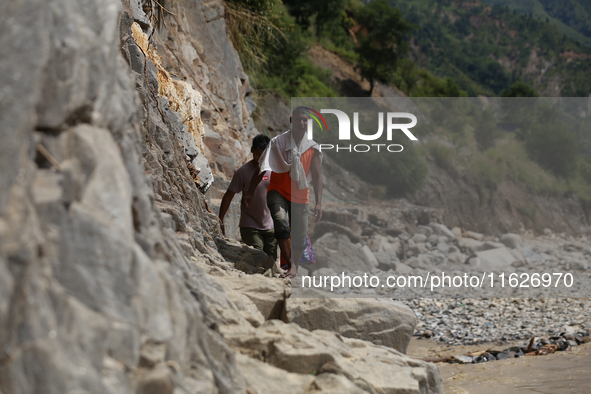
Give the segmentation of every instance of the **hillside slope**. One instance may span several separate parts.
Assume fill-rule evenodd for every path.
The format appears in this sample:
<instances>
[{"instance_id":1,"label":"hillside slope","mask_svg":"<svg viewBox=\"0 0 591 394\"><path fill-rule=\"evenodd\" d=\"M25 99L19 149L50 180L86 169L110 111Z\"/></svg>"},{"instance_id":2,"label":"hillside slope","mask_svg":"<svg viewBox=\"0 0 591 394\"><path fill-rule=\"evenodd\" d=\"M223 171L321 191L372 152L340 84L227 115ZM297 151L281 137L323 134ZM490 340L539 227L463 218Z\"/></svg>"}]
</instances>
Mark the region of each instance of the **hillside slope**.
<instances>
[{"instance_id":1,"label":"hillside slope","mask_svg":"<svg viewBox=\"0 0 591 394\"><path fill-rule=\"evenodd\" d=\"M548 19L560 31L570 37L580 41L587 46L591 46L591 5L588 1L573 0L484 0L487 4L494 5L508 6L511 9L523 14L530 14L537 18L544 20Z\"/></svg>"},{"instance_id":2,"label":"hillside slope","mask_svg":"<svg viewBox=\"0 0 591 394\"><path fill-rule=\"evenodd\" d=\"M418 146L428 163L428 176L422 188L414 194L406 197L412 204L438 209L445 223L490 234L500 234L512 231L518 232L528 228L541 234L545 228L574 234L584 232L591 216L591 208L571 193L540 193L520 181L506 177L496 186L491 189L486 180L469 171L442 162L439 157L441 145L453 156L460 151L466 151L466 146L462 149L450 140L444 140L442 135L431 135L420 140ZM330 70L337 90L343 90L366 88L367 84L347 60L321 46L317 45L310 49L310 58L320 66ZM373 97L399 97L400 93L396 88L377 83ZM521 165L532 165L530 161L525 160ZM497 165L487 161L486 166ZM502 146L498 146L498 150L503 151ZM325 177L330 177L331 173L326 173ZM261 128L266 127L262 121Z\"/></svg>"},{"instance_id":3,"label":"hillside slope","mask_svg":"<svg viewBox=\"0 0 591 394\"><path fill-rule=\"evenodd\" d=\"M525 15L514 14L502 7L490 7L480 2L453 0L441 2L432 0L411 1L407 0L392 0L390 4L401 9L405 18L418 27L411 36L412 58L421 66L440 76L451 77L472 96L477 95L497 96L517 80L522 80L530 84L543 96L588 96L591 91L591 79L589 71L591 67L591 49L565 36L550 24Z\"/></svg>"}]
</instances>

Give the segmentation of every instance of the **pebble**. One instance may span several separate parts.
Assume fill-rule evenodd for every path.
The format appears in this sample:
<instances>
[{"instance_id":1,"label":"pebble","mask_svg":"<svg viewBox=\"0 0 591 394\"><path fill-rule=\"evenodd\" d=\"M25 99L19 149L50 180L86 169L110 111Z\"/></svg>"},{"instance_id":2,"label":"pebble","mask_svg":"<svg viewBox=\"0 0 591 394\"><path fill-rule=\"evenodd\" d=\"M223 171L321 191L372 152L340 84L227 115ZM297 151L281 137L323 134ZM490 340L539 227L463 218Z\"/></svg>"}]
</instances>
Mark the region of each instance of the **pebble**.
<instances>
[{"instance_id":1,"label":"pebble","mask_svg":"<svg viewBox=\"0 0 591 394\"><path fill-rule=\"evenodd\" d=\"M590 337L588 333L591 327L585 327L591 319L591 300L566 298L556 299L458 299L437 300L422 298L411 300L400 300L414 310L418 320L414 335L429 338L452 345L463 345L490 342L504 342L527 339L533 337L560 337L561 332L572 341L582 343ZM574 309L580 310L573 314Z\"/></svg>"}]
</instances>

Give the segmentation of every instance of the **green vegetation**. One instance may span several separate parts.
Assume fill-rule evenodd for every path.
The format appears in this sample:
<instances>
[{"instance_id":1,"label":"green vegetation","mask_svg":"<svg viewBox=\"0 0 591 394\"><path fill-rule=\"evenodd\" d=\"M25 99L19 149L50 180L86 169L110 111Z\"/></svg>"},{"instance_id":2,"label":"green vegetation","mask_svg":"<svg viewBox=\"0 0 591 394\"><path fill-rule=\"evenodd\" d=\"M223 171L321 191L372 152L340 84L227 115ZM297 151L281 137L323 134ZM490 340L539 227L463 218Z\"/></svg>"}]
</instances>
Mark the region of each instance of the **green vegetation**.
<instances>
[{"instance_id":1,"label":"green vegetation","mask_svg":"<svg viewBox=\"0 0 591 394\"><path fill-rule=\"evenodd\" d=\"M252 86L261 91L276 91L286 99L299 96L326 97L337 96L330 83L330 72L313 64L308 57L307 53L310 45L310 40L288 14L281 0L234 0L227 3L226 14L231 37L234 44L239 53L244 66L251 79Z\"/></svg>"},{"instance_id":2,"label":"green vegetation","mask_svg":"<svg viewBox=\"0 0 591 394\"><path fill-rule=\"evenodd\" d=\"M285 33L288 27L285 22L285 14L282 8L282 4L280 0L232 0L227 2L226 13L226 17L228 21L228 30L233 43L238 52L243 63L247 69L253 69L262 66L267 60L267 54L265 50L265 46L276 42L281 38L285 38Z\"/></svg>"},{"instance_id":3,"label":"green vegetation","mask_svg":"<svg viewBox=\"0 0 591 394\"><path fill-rule=\"evenodd\" d=\"M524 82L518 81L513 84L509 89L504 90L501 94L502 97L536 97L538 96L534 89L532 88Z\"/></svg>"},{"instance_id":4,"label":"green vegetation","mask_svg":"<svg viewBox=\"0 0 591 394\"><path fill-rule=\"evenodd\" d=\"M532 220L534 220L537 212L537 207L534 205L527 205L523 206L517 207L517 210L524 215L528 217Z\"/></svg>"},{"instance_id":5,"label":"green vegetation","mask_svg":"<svg viewBox=\"0 0 591 394\"><path fill-rule=\"evenodd\" d=\"M370 96L373 91L375 78L387 82L396 71L398 58L408 51L408 45L404 40L404 36L409 33L413 26L402 18L400 10L392 8L386 0L374 0L368 5L360 9L357 14L358 22L368 27L368 35L359 35L359 46L355 48L359 60L358 65L361 75L370 82Z\"/></svg>"},{"instance_id":6,"label":"green vegetation","mask_svg":"<svg viewBox=\"0 0 591 394\"><path fill-rule=\"evenodd\" d=\"M478 1L450 0L374 0L366 5L357 0L330 0L321 4L310 0L233 0L227 3L231 35L253 84L259 92L276 91L284 97L336 97L330 71L313 64L308 55L310 46L319 44L352 63L370 83L370 96L374 79L393 84L411 97L461 97L482 95L506 97L500 107L491 107L485 110L466 104L467 100L431 102L430 108L420 108L433 121L427 129L416 130L421 140L429 140L419 147L405 143L405 154L371 155L356 154L354 158L342 151L332 157L355 175L371 183L379 195L396 196L412 193L421 187L427 175L426 157L452 174L472 176L477 180L483 203L487 203L502 182L509 180L525 184L534 192L555 193L575 192L582 199L591 201L591 136L586 123L588 108L567 104L560 109L536 104L536 100L511 102L552 92L568 96L588 96L591 91L591 50L557 30L551 18L564 18L546 4L555 0L530 0L532 4L543 4L549 21L511 11L508 7L496 4L492 8ZM522 207L524 214L536 215L527 207ZM584 32L584 21L580 21L579 34ZM516 0L515 4L526 4L525 0Z\"/></svg>"},{"instance_id":7,"label":"green vegetation","mask_svg":"<svg viewBox=\"0 0 591 394\"><path fill-rule=\"evenodd\" d=\"M588 46L591 46L591 3L585 0L484 0L487 4L496 5L507 6L521 14L531 15L535 18L552 24L561 32L568 36L581 42Z\"/></svg>"},{"instance_id":8,"label":"green vegetation","mask_svg":"<svg viewBox=\"0 0 591 394\"><path fill-rule=\"evenodd\" d=\"M311 0L296 1L292 0L233 0L227 3L227 15L232 40L240 55L251 82L261 92L274 90L287 99L291 97L331 97L337 95L330 81L330 73L314 65L309 59L307 53L311 45L318 43L356 65L360 72L370 83L370 96L375 80L396 84L409 95L417 97L458 97L468 95L450 78L438 78L425 69L417 67L414 62L404 56L408 49L408 40L413 26L404 19L400 11L389 6L386 0L375 0L365 7L359 0L330 0L319 5ZM351 28L356 25L365 27L362 33L352 37Z\"/></svg>"},{"instance_id":9,"label":"green vegetation","mask_svg":"<svg viewBox=\"0 0 591 394\"><path fill-rule=\"evenodd\" d=\"M588 123L588 118L574 117L568 112L567 99L554 104L550 101L515 98L501 101L501 107L491 103L490 109L482 110L475 105L471 107L464 101L465 108L455 107L446 99L454 120L439 123L437 141L448 141L445 145L430 138L421 149L434 160L438 167L443 168L452 174L468 175L474 178L479 186L482 202L486 204L502 182L510 180L525 185L532 191L538 193L563 194L571 191L584 201L591 201L591 157L582 151L580 142L585 140L577 136L576 129ZM422 108L436 123L438 105L431 105L432 108ZM503 126L511 126L508 132Z\"/></svg>"},{"instance_id":10,"label":"green vegetation","mask_svg":"<svg viewBox=\"0 0 591 394\"><path fill-rule=\"evenodd\" d=\"M521 80L533 85L536 91L557 93L557 82L565 85L560 93L564 96L587 96L591 91L591 57L591 50L579 42L567 37L551 24L528 15L515 14L506 7L498 6L489 7L477 1L447 0L390 0L392 5L401 9L403 16L419 28L411 34L412 57L418 65L441 77L450 77L471 96L483 95L498 96L515 82ZM536 78L541 75L540 83Z\"/></svg>"},{"instance_id":11,"label":"green vegetation","mask_svg":"<svg viewBox=\"0 0 591 394\"><path fill-rule=\"evenodd\" d=\"M453 147L447 146L433 140L429 140L425 145L424 149L426 154L430 155L434 160L438 167L442 168L448 171L453 173L457 171L456 165L454 162L455 150Z\"/></svg>"}]
</instances>

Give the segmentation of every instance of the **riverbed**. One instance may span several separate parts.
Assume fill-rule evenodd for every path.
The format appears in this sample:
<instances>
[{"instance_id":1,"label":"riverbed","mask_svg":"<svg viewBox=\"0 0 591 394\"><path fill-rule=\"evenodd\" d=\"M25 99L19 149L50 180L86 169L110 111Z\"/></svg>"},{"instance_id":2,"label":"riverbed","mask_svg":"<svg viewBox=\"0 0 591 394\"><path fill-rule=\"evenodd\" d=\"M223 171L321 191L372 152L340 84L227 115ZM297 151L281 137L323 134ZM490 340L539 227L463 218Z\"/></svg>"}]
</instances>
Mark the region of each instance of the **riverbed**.
<instances>
[{"instance_id":1,"label":"riverbed","mask_svg":"<svg viewBox=\"0 0 591 394\"><path fill-rule=\"evenodd\" d=\"M459 364L437 363L443 380L443 386L445 394L485 393L489 394L502 393L549 394L576 393L587 394L591 393L591 344L574 347L570 350L545 356L531 356L504 360L500 360L477 364ZM420 358L441 357L464 354L490 348L505 348L519 343L495 344L483 344L468 346L458 346L452 347L429 340L413 338L407 351L408 355Z\"/></svg>"}]
</instances>

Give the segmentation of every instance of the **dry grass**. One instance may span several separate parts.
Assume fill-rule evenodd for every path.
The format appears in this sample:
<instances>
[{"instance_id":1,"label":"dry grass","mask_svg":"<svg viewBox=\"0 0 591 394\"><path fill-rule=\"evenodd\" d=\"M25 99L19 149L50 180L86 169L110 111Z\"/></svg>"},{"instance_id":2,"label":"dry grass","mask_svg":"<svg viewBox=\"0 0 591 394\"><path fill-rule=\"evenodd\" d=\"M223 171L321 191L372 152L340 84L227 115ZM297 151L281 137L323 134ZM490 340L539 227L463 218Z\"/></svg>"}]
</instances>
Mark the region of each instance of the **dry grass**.
<instances>
[{"instance_id":1,"label":"dry grass","mask_svg":"<svg viewBox=\"0 0 591 394\"><path fill-rule=\"evenodd\" d=\"M225 2L226 9L225 14L230 38L242 61L248 67L260 67L266 63L267 58L264 52L264 45L269 42L272 43L277 41L279 37L285 37L283 31L267 16L254 12L235 2Z\"/></svg>"}]
</instances>

